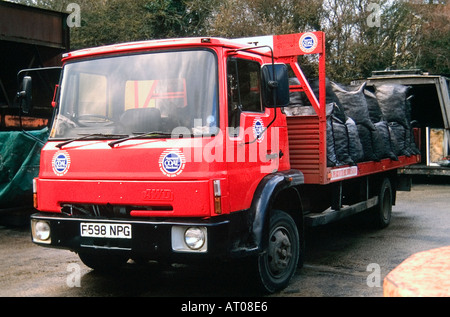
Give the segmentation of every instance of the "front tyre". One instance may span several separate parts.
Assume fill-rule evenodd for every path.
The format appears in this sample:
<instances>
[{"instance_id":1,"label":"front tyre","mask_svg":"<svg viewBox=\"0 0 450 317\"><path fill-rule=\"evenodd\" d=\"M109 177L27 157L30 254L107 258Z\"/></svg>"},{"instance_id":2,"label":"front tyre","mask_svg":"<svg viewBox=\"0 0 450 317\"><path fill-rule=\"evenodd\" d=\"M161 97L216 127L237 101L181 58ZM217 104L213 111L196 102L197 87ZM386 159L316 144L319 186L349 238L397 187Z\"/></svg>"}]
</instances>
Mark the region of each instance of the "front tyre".
<instances>
[{"instance_id":1,"label":"front tyre","mask_svg":"<svg viewBox=\"0 0 450 317\"><path fill-rule=\"evenodd\" d=\"M270 220L267 249L265 252L258 257L258 270L260 283L264 291L272 293L282 290L287 286L296 271L299 259L300 251L300 243L298 230L295 222L289 214L275 209L272 213Z\"/></svg>"}]
</instances>

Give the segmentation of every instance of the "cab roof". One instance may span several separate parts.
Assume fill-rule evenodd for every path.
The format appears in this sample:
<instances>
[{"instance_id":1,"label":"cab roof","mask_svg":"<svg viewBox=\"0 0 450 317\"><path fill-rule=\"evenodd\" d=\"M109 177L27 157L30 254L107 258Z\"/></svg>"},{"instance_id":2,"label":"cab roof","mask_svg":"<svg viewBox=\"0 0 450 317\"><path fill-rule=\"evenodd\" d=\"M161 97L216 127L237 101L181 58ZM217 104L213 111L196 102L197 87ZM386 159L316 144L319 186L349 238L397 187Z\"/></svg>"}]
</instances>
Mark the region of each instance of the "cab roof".
<instances>
[{"instance_id":1,"label":"cab roof","mask_svg":"<svg viewBox=\"0 0 450 317\"><path fill-rule=\"evenodd\" d=\"M239 49L253 46L249 44L246 45L240 42L222 38L202 37L197 37L195 38L180 38L174 39L152 40L135 42L131 42L109 45L83 49L63 54L63 62L80 58L86 58L104 55L129 53L131 52L148 51L162 49L168 49L192 47L206 47L219 46L226 47L230 49ZM266 55L267 51L255 48L254 52L264 55Z\"/></svg>"}]
</instances>

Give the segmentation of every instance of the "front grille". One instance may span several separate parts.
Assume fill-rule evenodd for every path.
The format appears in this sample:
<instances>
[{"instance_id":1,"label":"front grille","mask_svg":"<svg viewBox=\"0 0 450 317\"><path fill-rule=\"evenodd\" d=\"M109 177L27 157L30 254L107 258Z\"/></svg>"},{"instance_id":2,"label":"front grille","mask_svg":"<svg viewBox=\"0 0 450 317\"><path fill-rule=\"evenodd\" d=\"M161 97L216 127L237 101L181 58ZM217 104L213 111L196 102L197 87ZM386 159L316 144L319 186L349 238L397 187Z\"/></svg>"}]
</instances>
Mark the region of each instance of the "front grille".
<instances>
[{"instance_id":1,"label":"front grille","mask_svg":"<svg viewBox=\"0 0 450 317\"><path fill-rule=\"evenodd\" d=\"M71 216L85 216L99 218L135 218L130 215L130 211L169 211L173 210L172 206L123 206L107 204L105 205L78 204L63 204L61 210L62 212Z\"/></svg>"}]
</instances>

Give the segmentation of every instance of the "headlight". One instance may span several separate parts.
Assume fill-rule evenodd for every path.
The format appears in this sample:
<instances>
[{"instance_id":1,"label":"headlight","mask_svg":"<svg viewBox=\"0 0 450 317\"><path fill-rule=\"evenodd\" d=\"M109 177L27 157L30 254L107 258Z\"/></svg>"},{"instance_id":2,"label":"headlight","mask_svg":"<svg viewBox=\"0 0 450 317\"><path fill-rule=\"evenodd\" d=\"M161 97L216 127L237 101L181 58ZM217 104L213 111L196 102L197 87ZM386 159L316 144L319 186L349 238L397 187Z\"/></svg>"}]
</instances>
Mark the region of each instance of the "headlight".
<instances>
[{"instance_id":1,"label":"headlight","mask_svg":"<svg viewBox=\"0 0 450 317\"><path fill-rule=\"evenodd\" d=\"M184 238L185 240L186 245L193 250L198 250L202 248L205 242L205 238L206 236L203 230L197 227L189 227L185 232Z\"/></svg>"},{"instance_id":2,"label":"headlight","mask_svg":"<svg viewBox=\"0 0 450 317\"><path fill-rule=\"evenodd\" d=\"M48 222L44 221L37 220L33 220L32 224L32 228L33 240L36 242L46 243L50 243L50 226Z\"/></svg>"},{"instance_id":3,"label":"headlight","mask_svg":"<svg viewBox=\"0 0 450 317\"><path fill-rule=\"evenodd\" d=\"M172 250L176 252L188 252L203 253L207 252L208 245L207 236L207 228L200 226L196 227L192 226L180 226L176 225L172 227L171 238L172 246Z\"/></svg>"}]
</instances>

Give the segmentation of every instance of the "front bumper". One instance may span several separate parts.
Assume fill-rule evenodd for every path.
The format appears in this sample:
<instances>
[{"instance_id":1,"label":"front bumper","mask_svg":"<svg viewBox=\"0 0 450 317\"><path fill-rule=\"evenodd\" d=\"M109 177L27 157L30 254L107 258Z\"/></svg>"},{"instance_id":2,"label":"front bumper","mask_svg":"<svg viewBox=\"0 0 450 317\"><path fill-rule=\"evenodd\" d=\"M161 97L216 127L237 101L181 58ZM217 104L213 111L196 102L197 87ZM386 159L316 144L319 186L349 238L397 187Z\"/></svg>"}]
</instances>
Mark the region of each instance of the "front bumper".
<instances>
[{"instance_id":1,"label":"front bumper","mask_svg":"<svg viewBox=\"0 0 450 317\"><path fill-rule=\"evenodd\" d=\"M104 219L89 217L75 217L62 214L37 213L31 216L32 236L33 243L44 246L67 249L77 252L84 250L93 250L98 249L127 254L131 257L136 256L146 257L152 259L186 259L210 257L219 258L228 256L231 250L230 235L230 220L226 217L215 217L207 219L165 219L160 221L140 219ZM131 230L130 236L126 238L96 237L81 236L81 230L82 223L86 229L86 224L110 226L115 227L127 224ZM190 227L198 227L206 231L206 239L205 246L199 250L180 247L180 234ZM40 221L48 223L50 234L49 239L43 240L39 239L35 231L35 224Z\"/></svg>"}]
</instances>

